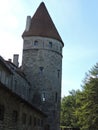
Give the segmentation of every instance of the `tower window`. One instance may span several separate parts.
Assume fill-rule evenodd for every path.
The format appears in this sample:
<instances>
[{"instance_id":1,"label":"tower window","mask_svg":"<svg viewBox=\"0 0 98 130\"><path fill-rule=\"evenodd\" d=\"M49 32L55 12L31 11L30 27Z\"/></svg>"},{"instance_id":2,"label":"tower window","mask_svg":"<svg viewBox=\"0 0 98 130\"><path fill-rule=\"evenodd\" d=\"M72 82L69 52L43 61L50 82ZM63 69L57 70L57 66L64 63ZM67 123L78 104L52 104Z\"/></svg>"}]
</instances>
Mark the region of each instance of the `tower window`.
<instances>
[{"instance_id":1,"label":"tower window","mask_svg":"<svg viewBox=\"0 0 98 130\"><path fill-rule=\"evenodd\" d=\"M4 119L4 106L2 105L0 105L0 120L3 121Z\"/></svg>"},{"instance_id":2,"label":"tower window","mask_svg":"<svg viewBox=\"0 0 98 130\"><path fill-rule=\"evenodd\" d=\"M22 115L22 123L25 124L26 124L26 114L24 112Z\"/></svg>"},{"instance_id":3,"label":"tower window","mask_svg":"<svg viewBox=\"0 0 98 130\"><path fill-rule=\"evenodd\" d=\"M52 48L52 42L49 42L49 47Z\"/></svg>"},{"instance_id":4,"label":"tower window","mask_svg":"<svg viewBox=\"0 0 98 130\"><path fill-rule=\"evenodd\" d=\"M57 73L59 79L60 75L60 70L57 70L58 75Z\"/></svg>"},{"instance_id":5,"label":"tower window","mask_svg":"<svg viewBox=\"0 0 98 130\"><path fill-rule=\"evenodd\" d=\"M14 123L16 123L18 120L18 113L15 109L12 114L12 118Z\"/></svg>"},{"instance_id":6,"label":"tower window","mask_svg":"<svg viewBox=\"0 0 98 130\"><path fill-rule=\"evenodd\" d=\"M43 126L43 120L41 118L41 126Z\"/></svg>"},{"instance_id":7,"label":"tower window","mask_svg":"<svg viewBox=\"0 0 98 130\"><path fill-rule=\"evenodd\" d=\"M0 79L1 77L1 69L0 71Z\"/></svg>"},{"instance_id":8,"label":"tower window","mask_svg":"<svg viewBox=\"0 0 98 130\"><path fill-rule=\"evenodd\" d=\"M17 88L17 80L15 79L14 89L16 90Z\"/></svg>"},{"instance_id":9,"label":"tower window","mask_svg":"<svg viewBox=\"0 0 98 130\"><path fill-rule=\"evenodd\" d=\"M62 47L60 47L60 51L62 51Z\"/></svg>"},{"instance_id":10,"label":"tower window","mask_svg":"<svg viewBox=\"0 0 98 130\"><path fill-rule=\"evenodd\" d=\"M29 121L29 125L33 124L32 123L32 116L30 114Z\"/></svg>"},{"instance_id":11,"label":"tower window","mask_svg":"<svg viewBox=\"0 0 98 130\"><path fill-rule=\"evenodd\" d=\"M36 39L34 42L34 46L37 46L38 45L38 41Z\"/></svg>"},{"instance_id":12,"label":"tower window","mask_svg":"<svg viewBox=\"0 0 98 130\"><path fill-rule=\"evenodd\" d=\"M42 100L43 102L46 101L45 95L45 91L43 94L42 92Z\"/></svg>"},{"instance_id":13,"label":"tower window","mask_svg":"<svg viewBox=\"0 0 98 130\"><path fill-rule=\"evenodd\" d=\"M55 96L55 101L56 103L58 99L58 95L56 91Z\"/></svg>"},{"instance_id":14,"label":"tower window","mask_svg":"<svg viewBox=\"0 0 98 130\"><path fill-rule=\"evenodd\" d=\"M37 120L35 116L34 118L34 126L38 125L37 124Z\"/></svg>"},{"instance_id":15,"label":"tower window","mask_svg":"<svg viewBox=\"0 0 98 130\"><path fill-rule=\"evenodd\" d=\"M40 119L38 117L38 126L40 126Z\"/></svg>"},{"instance_id":16,"label":"tower window","mask_svg":"<svg viewBox=\"0 0 98 130\"><path fill-rule=\"evenodd\" d=\"M45 67L39 67L40 71L42 72L44 68Z\"/></svg>"}]
</instances>

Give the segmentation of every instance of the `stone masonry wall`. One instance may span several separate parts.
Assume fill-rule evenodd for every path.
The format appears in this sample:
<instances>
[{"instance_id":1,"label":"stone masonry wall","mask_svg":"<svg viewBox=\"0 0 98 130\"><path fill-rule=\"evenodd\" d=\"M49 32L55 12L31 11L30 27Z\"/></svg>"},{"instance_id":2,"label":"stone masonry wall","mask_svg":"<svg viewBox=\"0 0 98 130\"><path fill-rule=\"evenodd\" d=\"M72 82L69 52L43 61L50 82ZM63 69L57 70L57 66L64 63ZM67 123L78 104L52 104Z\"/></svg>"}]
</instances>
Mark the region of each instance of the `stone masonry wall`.
<instances>
[{"instance_id":1,"label":"stone masonry wall","mask_svg":"<svg viewBox=\"0 0 98 130\"><path fill-rule=\"evenodd\" d=\"M0 84L0 130L43 130L43 124L42 124L44 116L27 104L18 97L8 90L4 89L6 88L4 87Z\"/></svg>"},{"instance_id":2,"label":"stone masonry wall","mask_svg":"<svg viewBox=\"0 0 98 130\"><path fill-rule=\"evenodd\" d=\"M48 117L48 119L44 121L46 125L49 125L50 129L50 130L54 130L54 129L58 130L59 129L60 121L60 107L61 91L61 87L62 69L62 47L63 47L62 43L56 40L55 39L32 36L33 37L26 37L24 38L23 55L22 68L28 79L31 83L33 91L31 99L35 104L37 106L42 110L47 113Z\"/></svg>"}]
</instances>

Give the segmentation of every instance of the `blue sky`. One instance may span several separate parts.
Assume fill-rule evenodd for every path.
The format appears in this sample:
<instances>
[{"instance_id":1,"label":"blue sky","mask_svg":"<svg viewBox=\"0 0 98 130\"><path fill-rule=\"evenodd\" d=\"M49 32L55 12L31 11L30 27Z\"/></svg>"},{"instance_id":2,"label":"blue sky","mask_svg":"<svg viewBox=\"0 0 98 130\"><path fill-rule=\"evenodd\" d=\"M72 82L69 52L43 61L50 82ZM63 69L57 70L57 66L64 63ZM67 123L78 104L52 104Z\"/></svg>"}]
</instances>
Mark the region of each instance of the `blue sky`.
<instances>
[{"instance_id":1,"label":"blue sky","mask_svg":"<svg viewBox=\"0 0 98 130\"><path fill-rule=\"evenodd\" d=\"M85 72L87 72L97 61L98 63L98 0L43 0L44 4L45 3L51 17L56 26L63 41L65 45L63 51L63 61L62 82L62 96L67 96L69 91L73 89L78 90L76 89L81 89L82 80L83 80L85 76ZM23 44L23 42L21 36L25 28L27 14L33 16L37 8L42 1L40 0L32 1L34 0L3 0L0 5L0 36L1 34L0 41L0 55L4 57L6 59L12 58L14 53L19 53L20 54L20 58L19 60L21 65L22 50Z\"/></svg>"}]
</instances>

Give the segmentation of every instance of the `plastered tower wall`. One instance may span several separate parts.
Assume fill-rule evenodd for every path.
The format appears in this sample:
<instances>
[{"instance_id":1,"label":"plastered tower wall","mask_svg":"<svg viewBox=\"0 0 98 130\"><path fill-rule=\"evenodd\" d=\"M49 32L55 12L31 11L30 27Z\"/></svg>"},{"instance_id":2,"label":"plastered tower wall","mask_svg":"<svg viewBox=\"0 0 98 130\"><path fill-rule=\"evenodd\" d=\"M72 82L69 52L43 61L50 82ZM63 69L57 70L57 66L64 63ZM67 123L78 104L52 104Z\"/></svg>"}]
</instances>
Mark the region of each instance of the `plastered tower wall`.
<instances>
[{"instance_id":1,"label":"plastered tower wall","mask_svg":"<svg viewBox=\"0 0 98 130\"><path fill-rule=\"evenodd\" d=\"M63 46L61 42L57 40L51 38L36 36L32 36L30 37L24 37L23 54L22 68L26 75L32 86L32 92L31 101L42 110L47 113L48 117L46 121L45 119L46 130L48 128L50 128L50 130L58 130L60 125L60 108L61 90L61 85L62 67L62 48Z\"/></svg>"}]
</instances>

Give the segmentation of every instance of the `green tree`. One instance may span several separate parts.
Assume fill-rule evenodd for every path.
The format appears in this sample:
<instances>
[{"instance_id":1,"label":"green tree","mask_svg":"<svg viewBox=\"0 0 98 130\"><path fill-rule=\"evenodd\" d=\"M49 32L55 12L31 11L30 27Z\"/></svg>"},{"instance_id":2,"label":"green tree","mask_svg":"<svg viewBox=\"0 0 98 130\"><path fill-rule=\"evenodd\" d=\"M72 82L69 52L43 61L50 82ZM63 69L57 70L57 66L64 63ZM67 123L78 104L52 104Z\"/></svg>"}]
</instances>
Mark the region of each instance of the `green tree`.
<instances>
[{"instance_id":1,"label":"green tree","mask_svg":"<svg viewBox=\"0 0 98 130\"><path fill-rule=\"evenodd\" d=\"M96 64L89 72L86 76L84 82L83 86L82 87L82 92L77 94L76 102L77 106L77 108L75 112L75 116L76 115L78 119L78 123L81 128L81 130L98 130L98 64Z\"/></svg>"},{"instance_id":2,"label":"green tree","mask_svg":"<svg viewBox=\"0 0 98 130\"><path fill-rule=\"evenodd\" d=\"M88 72L85 77L83 83L81 92L80 90L75 91L75 90L70 91L70 95L67 96L62 99L61 106L61 125L72 127L78 127L82 130L98 130L98 63L92 67Z\"/></svg>"},{"instance_id":3,"label":"green tree","mask_svg":"<svg viewBox=\"0 0 98 130\"><path fill-rule=\"evenodd\" d=\"M77 120L75 116L76 102L76 92L77 91L74 90L70 91L70 95L63 98L61 102L61 124L62 126L71 127L77 127Z\"/></svg>"}]
</instances>

